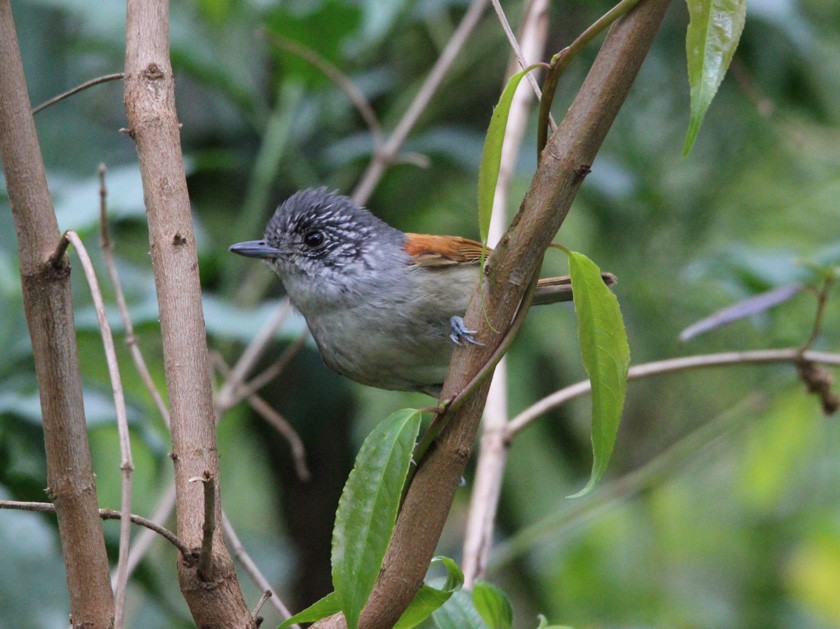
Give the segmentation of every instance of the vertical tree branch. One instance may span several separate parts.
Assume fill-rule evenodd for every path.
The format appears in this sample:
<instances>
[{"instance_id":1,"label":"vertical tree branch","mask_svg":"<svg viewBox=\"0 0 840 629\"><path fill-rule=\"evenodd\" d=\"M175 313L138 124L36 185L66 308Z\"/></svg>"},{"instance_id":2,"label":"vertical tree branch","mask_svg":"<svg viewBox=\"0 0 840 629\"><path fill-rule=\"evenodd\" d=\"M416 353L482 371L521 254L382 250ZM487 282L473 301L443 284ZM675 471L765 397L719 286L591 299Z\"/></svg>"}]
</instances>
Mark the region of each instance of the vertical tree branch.
<instances>
[{"instance_id":1,"label":"vertical tree branch","mask_svg":"<svg viewBox=\"0 0 840 629\"><path fill-rule=\"evenodd\" d=\"M512 225L487 262L485 295L475 293L466 314L467 325L477 332L486 345L455 349L441 399L447 399L458 393L492 354L515 314L526 290L538 270L546 248L559 228L641 66L667 7L669 0L645 0L613 26L595 62L568 113L543 152L541 162L531 186ZM421 584L470 454L489 385L486 379L476 391L448 420L434 448L420 467L406 495L379 580L362 615L362 627L385 627L393 625Z\"/></svg>"},{"instance_id":2,"label":"vertical tree branch","mask_svg":"<svg viewBox=\"0 0 840 629\"><path fill-rule=\"evenodd\" d=\"M169 56L168 1L164 0L128 0L127 9L125 103L131 136L136 142L147 209L151 255L157 290L170 411L177 501L178 536L193 548L201 544L204 502L202 489L188 480L208 472L218 480L219 471L206 336L202 308L196 249L174 100L174 79ZM197 626L255 627L243 597L219 527L216 527L213 546L213 581L203 582L194 567L179 559L179 582ZM216 483L215 520L221 521L220 483Z\"/></svg>"},{"instance_id":3,"label":"vertical tree branch","mask_svg":"<svg viewBox=\"0 0 840 629\"><path fill-rule=\"evenodd\" d=\"M506 358L496 368L485 408L480 446L464 539L461 567L463 571L465 588L471 589L476 578L483 577L487 566L508 451L506 426L508 419L507 370ZM521 147L534 93L527 85L521 84L515 92L506 128L489 234L489 246L495 246L507 227L507 210L509 189ZM527 7L520 33L522 46L516 45L514 59L508 66L508 76L540 59L544 49L548 31L549 0L531 0ZM494 6L499 12L500 6L494 0Z\"/></svg>"},{"instance_id":4,"label":"vertical tree branch","mask_svg":"<svg viewBox=\"0 0 840 629\"><path fill-rule=\"evenodd\" d=\"M114 620L114 603L109 581L107 556L97 506L97 499L87 437L71 297L70 269L65 257L56 268L47 261L59 241L59 231L47 185L44 167L26 88L9 0L0 0L0 145L19 249L23 300L31 338L42 411L47 463L48 491L55 504L65 562L72 626L111 627Z\"/></svg>"}]
</instances>

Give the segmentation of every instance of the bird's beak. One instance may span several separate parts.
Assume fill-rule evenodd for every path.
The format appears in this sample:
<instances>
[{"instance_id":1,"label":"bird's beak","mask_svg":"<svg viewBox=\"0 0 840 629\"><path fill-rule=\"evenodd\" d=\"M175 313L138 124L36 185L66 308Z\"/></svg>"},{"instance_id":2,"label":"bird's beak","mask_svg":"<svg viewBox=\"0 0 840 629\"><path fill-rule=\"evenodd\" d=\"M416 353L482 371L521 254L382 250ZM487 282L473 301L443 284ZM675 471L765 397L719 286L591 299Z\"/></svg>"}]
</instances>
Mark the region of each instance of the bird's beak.
<instances>
[{"instance_id":1,"label":"bird's beak","mask_svg":"<svg viewBox=\"0 0 840 629\"><path fill-rule=\"evenodd\" d=\"M281 255L281 251L271 246L264 240L256 240L237 243L230 246L229 251L243 256L256 258L269 259L275 259Z\"/></svg>"}]
</instances>

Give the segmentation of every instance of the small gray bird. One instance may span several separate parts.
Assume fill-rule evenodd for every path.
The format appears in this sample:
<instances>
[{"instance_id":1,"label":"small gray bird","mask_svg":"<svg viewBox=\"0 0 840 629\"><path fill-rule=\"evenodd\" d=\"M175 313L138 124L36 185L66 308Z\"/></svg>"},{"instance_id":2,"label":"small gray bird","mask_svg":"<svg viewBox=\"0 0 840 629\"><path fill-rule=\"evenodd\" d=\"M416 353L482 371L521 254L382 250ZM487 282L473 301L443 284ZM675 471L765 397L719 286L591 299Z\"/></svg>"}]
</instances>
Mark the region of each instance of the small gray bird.
<instances>
[{"instance_id":1,"label":"small gray bird","mask_svg":"<svg viewBox=\"0 0 840 629\"><path fill-rule=\"evenodd\" d=\"M404 233L392 227L344 196L320 188L298 191L280 205L266 227L263 240L233 244L229 251L246 256L264 259L279 276L293 305L301 312L326 364L333 370L360 383L384 389L421 391L438 397L455 343L477 343L461 317L478 280L483 244L461 237ZM572 296L569 277L540 279L532 304L570 301ZM615 278L605 274L604 281L611 285Z\"/></svg>"}]
</instances>

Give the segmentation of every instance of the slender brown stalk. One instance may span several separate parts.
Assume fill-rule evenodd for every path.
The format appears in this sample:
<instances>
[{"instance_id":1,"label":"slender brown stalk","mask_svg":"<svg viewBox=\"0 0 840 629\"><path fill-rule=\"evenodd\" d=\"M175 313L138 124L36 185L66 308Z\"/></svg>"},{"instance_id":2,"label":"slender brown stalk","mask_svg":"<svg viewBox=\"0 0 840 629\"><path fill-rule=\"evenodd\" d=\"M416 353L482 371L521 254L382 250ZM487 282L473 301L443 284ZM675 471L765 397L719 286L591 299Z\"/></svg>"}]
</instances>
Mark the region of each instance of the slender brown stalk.
<instances>
[{"instance_id":1,"label":"slender brown stalk","mask_svg":"<svg viewBox=\"0 0 840 629\"><path fill-rule=\"evenodd\" d=\"M223 512L223 525L225 534L232 551L236 558L255 583L266 592L271 594L269 599L271 603L280 613L284 619L290 618L292 614L273 589L268 581L244 547L228 517ZM293 625L291 629L300 629L298 625ZM252 615L256 615L256 609Z\"/></svg>"},{"instance_id":2,"label":"slender brown stalk","mask_svg":"<svg viewBox=\"0 0 840 629\"><path fill-rule=\"evenodd\" d=\"M128 576L127 567L131 530L130 526L132 475L134 468L133 464L124 393L110 325L108 320L103 298L92 262L80 237L74 231L67 231L61 239L72 244L81 262L93 301L98 320L111 383L121 454L122 491L121 508L122 517L120 529L117 571L114 594L115 598L115 627L120 628L124 626L125 602Z\"/></svg>"},{"instance_id":3,"label":"slender brown stalk","mask_svg":"<svg viewBox=\"0 0 840 629\"><path fill-rule=\"evenodd\" d=\"M32 110L32 114L34 115L45 109L82 91L103 83L121 79L124 77L123 73L114 73L107 75L101 76L85 82L40 104Z\"/></svg>"},{"instance_id":4,"label":"slender brown stalk","mask_svg":"<svg viewBox=\"0 0 840 629\"><path fill-rule=\"evenodd\" d=\"M145 528L170 542L183 555L189 555L193 552L173 533L164 527L151 520L135 514L129 514L129 521ZM57 509L53 503L43 502L32 502L0 500L0 509L19 510L54 513ZM125 518L121 511L109 509L98 509L99 517L104 520L120 520Z\"/></svg>"},{"instance_id":5,"label":"slender brown stalk","mask_svg":"<svg viewBox=\"0 0 840 629\"><path fill-rule=\"evenodd\" d=\"M429 103L472 32L477 25L486 7L488 0L472 0L470 6L409 107L385 143L376 152L352 194L353 199L360 205L366 203L388 166L393 162L411 130Z\"/></svg>"},{"instance_id":6,"label":"slender brown stalk","mask_svg":"<svg viewBox=\"0 0 840 629\"><path fill-rule=\"evenodd\" d=\"M179 537L192 547L201 545L205 503L202 491L188 480L208 472L215 479L220 478L206 333L203 318L195 239L180 143L180 131L174 103L174 79L169 56L168 3L164 0L130 0L127 4L125 102L130 134L136 144L147 209L151 255L157 290L173 444L172 455L175 470L176 504ZM239 587L232 561L225 547L220 527L216 527L213 539L213 582L201 580L195 566L180 560L178 570L180 586L197 625L253 628L255 624ZM215 521L221 521L220 482L215 482Z\"/></svg>"},{"instance_id":7,"label":"slender brown stalk","mask_svg":"<svg viewBox=\"0 0 840 629\"><path fill-rule=\"evenodd\" d=\"M803 360L808 362L836 366L840 366L840 354L809 351L802 352L800 348L726 352L674 358L632 366L628 372L628 380L633 380L690 370L732 366L790 363L795 364ZM508 425L508 440L513 439L517 433L532 423L546 412L573 399L587 394L591 389L590 380L584 380L559 390L530 406L511 420Z\"/></svg>"},{"instance_id":8,"label":"slender brown stalk","mask_svg":"<svg viewBox=\"0 0 840 629\"><path fill-rule=\"evenodd\" d=\"M27 92L16 34L9 0L0 0L0 150L18 243L23 301L31 339L42 412L46 455L48 492L55 502L70 601L72 626L109 627L114 623L114 602L109 579L107 558L102 528L97 509L97 497L86 430L81 378L74 325L69 265L64 257L57 267L49 263L48 258L59 241L59 232L46 180L46 176Z\"/></svg>"},{"instance_id":9,"label":"slender brown stalk","mask_svg":"<svg viewBox=\"0 0 840 629\"><path fill-rule=\"evenodd\" d=\"M103 254L103 260L113 286L118 309L125 329L126 344L143 382L166 426L170 426L169 412L151 376L139 345L139 341L134 329L125 298L122 286L114 259L107 217L107 196L108 192L105 177L107 170L105 165L101 164L98 170L100 182L100 242Z\"/></svg>"}]
</instances>

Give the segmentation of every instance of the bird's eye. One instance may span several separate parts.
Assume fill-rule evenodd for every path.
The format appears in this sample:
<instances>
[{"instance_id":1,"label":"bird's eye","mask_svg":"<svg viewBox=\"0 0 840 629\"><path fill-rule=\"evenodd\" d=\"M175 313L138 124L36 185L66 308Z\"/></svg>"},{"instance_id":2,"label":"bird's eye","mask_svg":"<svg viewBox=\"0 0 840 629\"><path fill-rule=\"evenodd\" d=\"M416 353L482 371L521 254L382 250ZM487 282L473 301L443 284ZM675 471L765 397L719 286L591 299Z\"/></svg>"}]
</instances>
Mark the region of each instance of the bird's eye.
<instances>
[{"instance_id":1,"label":"bird's eye","mask_svg":"<svg viewBox=\"0 0 840 629\"><path fill-rule=\"evenodd\" d=\"M318 248L324 244L325 238L323 232L316 230L308 232L304 236L303 241L305 245L311 248Z\"/></svg>"}]
</instances>

